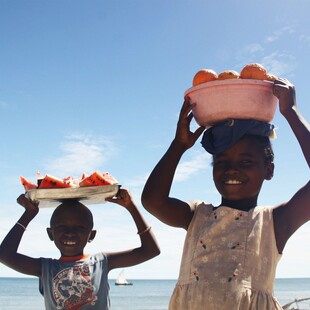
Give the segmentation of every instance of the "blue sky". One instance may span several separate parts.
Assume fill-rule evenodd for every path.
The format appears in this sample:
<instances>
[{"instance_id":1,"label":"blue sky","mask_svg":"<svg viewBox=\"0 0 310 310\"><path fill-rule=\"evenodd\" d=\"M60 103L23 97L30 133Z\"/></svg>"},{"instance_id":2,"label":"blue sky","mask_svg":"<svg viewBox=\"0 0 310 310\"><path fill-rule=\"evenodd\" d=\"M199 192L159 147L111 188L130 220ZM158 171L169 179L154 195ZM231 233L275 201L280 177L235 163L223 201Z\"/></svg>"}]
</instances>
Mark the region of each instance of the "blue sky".
<instances>
[{"instance_id":1,"label":"blue sky","mask_svg":"<svg viewBox=\"0 0 310 310\"><path fill-rule=\"evenodd\" d=\"M67 1L1 0L0 5L0 137L2 144L0 163L1 172L0 207L0 240L24 211L16 203L16 199L23 189L19 182L20 174L34 181L36 170L60 177L71 175L78 178L84 171L89 174L96 170L111 172L123 186L129 189L157 237L162 251L161 255L150 261L127 269L126 273L129 278L177 278L185 231L164 225L144 210L140 202L140 196L147 177L174 137L177 119L185 90L190 88L194 74L201 68L211 68L218 73L228 69L239 71L247 64L253 62L262 63L269 72L288 79L296 85L298 105L304 116L310 121L309 73L310 69L310 2L306 0L246 1L159 0ZM261 205L274 205L289 199L309 178L309 171L298 145L287 123L277 110L273 123L277 126L277 138L274 143L276 169L274 179L264 184L259 201ZM212 181L210 158L198 143L184 155L170 194L183 200L202 199L215 204L220 201ZM86 248L88 252L121 250L139 245L135 226L127 211L116 204L91 205L98 233L95 241ZM310 224L307 223L295 233L288 243L278 268L277 277L310 277ZM32 256L58 257L58 252L45 233L53 209L42 209L25 233L20 249L24 253ZM1 265L0 276L19 276L21 275ZM109 273L112 279L120 270Z\"/></svg>"}]
</instances>

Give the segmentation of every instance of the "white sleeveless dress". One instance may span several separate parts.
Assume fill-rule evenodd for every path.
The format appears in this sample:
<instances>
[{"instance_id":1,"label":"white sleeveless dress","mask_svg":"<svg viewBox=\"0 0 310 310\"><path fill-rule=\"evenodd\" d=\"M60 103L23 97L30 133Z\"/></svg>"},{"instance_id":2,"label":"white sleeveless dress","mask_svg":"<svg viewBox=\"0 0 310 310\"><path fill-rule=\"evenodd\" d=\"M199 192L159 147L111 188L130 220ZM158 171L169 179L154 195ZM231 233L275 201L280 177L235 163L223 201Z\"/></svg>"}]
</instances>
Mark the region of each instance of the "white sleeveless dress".
<instances>
[{"instance_id":1,"label":"white sleeveless dress","mask_svg":"<svg viewBox=\"0 0 310 310\"><path fill-rule=\"evenodd\" d=\"M179 278L170 301L169 310L222 310L249 309L266 310L283 309L273 296L273 288L277 263L281 257L277 250L273 223L272 208L258 206L248 212L238 210L222 206L213 211L213 206L197 202L195 213L187 233L184 246Z\"/></svg>"}]
</instances>

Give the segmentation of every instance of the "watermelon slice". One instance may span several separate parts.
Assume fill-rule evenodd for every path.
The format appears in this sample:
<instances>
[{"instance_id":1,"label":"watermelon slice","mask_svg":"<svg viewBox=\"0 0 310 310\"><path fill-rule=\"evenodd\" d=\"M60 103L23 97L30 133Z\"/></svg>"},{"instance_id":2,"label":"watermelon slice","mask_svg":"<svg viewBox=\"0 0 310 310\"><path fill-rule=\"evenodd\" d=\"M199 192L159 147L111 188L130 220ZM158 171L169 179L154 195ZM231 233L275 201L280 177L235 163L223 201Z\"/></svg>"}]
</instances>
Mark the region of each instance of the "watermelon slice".
<instances>
[{"instance_id":1,"label":"watermelon slice","mask_svg":"<svg viewBox=\"0 0 310 310\"><path fill-rule=\"evenodd\" d=\"M63 180L52 176L47 174L42 180L40 183L39 187L40 189L45 188L67 188L72 187L72 184Z\"/></svg>"},{"instance_id":2,"label":"watermelon slice","mask_svg":"<svg viewBox=\"0 0 310 310\"><path fill-rule=\"evenodd\" d=\"M112 175L107 172L104 172L102 175L106 182L110 183L110 185L119 184L118 180L112 176Z\"/></svg>"},{"instance_id":3,"label":"watermelon slice","mask_svg":"<svg viewBox=\"0 0 310 310\"><path fill-rule=\"evenodd\" d=\"M36 189L37 187L37 185L31 182L24 177L22 176L20 176L20 180L25 189L25 191L27 191L32 189Z\"/></svg>"},{"instance_id":4,"label":"watermelon slice","mask_svg":"<svg viewBox=\"0 0 310 310\"><path fill-rule=\"evenodd\" d=\"M38 171L36 172L37 178L37 186L39 187L42 180L44 178L42 174Z\"/></svg>"},{"instance_id":5,"label":"watermelon slice","mask_svg":"<svg viewBox=\"0 0 310 310\"><path fill-rule=\"evenodd\" d=\"M96 186L111 185L118 184L118 182L113 176L108 173L101 173L97 171L94 172L94 173L89 176L82 179L79 185L81 187L92 186Z\"/></svg>"}]
</instances>

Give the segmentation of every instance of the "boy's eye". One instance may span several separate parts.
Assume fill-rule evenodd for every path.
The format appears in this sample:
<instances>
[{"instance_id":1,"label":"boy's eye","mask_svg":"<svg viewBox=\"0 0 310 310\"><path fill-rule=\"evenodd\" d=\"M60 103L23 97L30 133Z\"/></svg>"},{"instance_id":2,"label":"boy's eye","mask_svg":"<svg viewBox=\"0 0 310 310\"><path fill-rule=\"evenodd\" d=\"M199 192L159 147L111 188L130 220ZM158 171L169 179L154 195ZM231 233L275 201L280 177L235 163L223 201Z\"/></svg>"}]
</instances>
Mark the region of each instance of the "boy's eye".
<instances>
[{"instance_id":1,"label":"boy's eye","mask_svg":"<svg viewBox=\"0 0 310 310\"><path fill-rule=\"evenodd\" d=\"M55 232L56 231L60 233L69 232L69 231L76 232L78 233L83 232L87 230L87 228L83 226L78 226L70 228L70 227L63 226L59 226L55 228Z\"/></svg>"},{"instance_id":2,"label":"boy's eye","mask_svg":"<svg viewBox=\"0 0 310 310\"><path fill-rule=\"evenodd\" d=\"M83 226L79 226L74 229L78 232L83 232L87 230L87 228Z\"/></svg>"}]
</instances>

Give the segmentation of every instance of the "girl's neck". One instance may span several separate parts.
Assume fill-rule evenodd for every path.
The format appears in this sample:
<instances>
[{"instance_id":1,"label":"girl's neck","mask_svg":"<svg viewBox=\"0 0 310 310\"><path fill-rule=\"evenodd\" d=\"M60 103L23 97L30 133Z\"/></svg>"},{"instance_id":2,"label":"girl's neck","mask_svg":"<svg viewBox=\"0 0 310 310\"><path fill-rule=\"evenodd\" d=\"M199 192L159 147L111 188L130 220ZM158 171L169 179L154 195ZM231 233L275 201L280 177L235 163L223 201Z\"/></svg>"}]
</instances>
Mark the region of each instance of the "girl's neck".
<instances>
[{"instance_id":1,"label":"girl's neck","mask_svg":"<svg viewBox=\"0 0 310 310\"><path fill-rule=\"evenodd\" d=\"M248 211L252 209L257 206L257 197L247 198L249 199L237 200L228 200L222 197L222 201L220 205L221 206L226 206L231 208L240 210L244 211Z\"/></svg>"}]
</instances>

